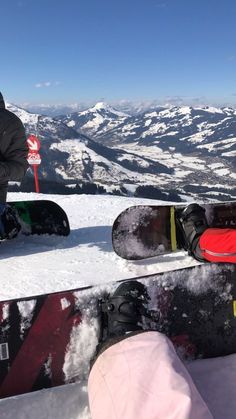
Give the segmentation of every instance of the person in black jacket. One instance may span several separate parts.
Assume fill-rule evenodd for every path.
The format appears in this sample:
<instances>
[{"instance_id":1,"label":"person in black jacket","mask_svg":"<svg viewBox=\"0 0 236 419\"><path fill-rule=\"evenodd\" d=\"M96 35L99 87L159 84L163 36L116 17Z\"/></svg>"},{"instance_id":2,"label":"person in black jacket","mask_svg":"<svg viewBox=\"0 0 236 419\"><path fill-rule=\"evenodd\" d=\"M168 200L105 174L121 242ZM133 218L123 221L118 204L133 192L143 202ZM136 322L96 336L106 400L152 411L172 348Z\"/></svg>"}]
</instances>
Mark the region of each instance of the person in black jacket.
<instances>
[{"instance_id":1,"label":"person in black jacket","mask_svg":"<svg viewBox=\"0 0 236 419\"><path fill-rule=\"evenodd\" d=\"M20 119L14 114L5 108L5 103L2 95L0 91L0 239L11 238L17 234L20 228L16 216L9 206L6 204L6 200L9 181L21 181L25 174L28 167L27 157L28 151L26 136L24 127Z\"/></svg>"}]
</instances>

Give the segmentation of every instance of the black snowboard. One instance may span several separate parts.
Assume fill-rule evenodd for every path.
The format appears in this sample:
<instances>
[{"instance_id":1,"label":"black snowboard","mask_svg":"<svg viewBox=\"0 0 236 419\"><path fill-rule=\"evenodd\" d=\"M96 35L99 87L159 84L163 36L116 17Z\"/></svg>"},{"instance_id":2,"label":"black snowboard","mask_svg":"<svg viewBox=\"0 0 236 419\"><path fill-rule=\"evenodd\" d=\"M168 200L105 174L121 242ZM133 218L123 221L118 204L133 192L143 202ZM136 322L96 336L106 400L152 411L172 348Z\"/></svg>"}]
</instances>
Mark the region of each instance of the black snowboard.
<instances>
[{"instance_id":1,"label":"black snowboard","mask_svg":"<svg viewBox=\"0 0 236 419\"><path fill-rule=\"evenodd\" d=\"M114 222L112 230L112 241L114 250L121 258L132 260L138 260L156 256L172 252L183 248L183 239L176 223L176 214L186 206L181 205L173 206L170 205L160 206L139 205L128 208L121 213ZM210 227L219 227L236 228L236 200L235 202L221 203L201 204L206 210L206 214L208 221Z\"/></svg>"},{"instance_id":2,"label":"black snowboard","mask_svg":"<svg viewBox=\"0 0 236 419\"><path fill-rule=\"evenodd\" d=\"M30 235L35 234L41 235L42 234L53 234L61 236L65 236L69 235L70 231L69 221L65 212L58 204L52 201L46 200L36 200L32 201L21 201L9 202L7 203L17 211L18 219L21 225L21 230L20 234Z\"/></svg>"},{"instance_id":3,"label":"black snowboard","mask_svg":"<svg viewBox=\"0 0 236 419\"><path fill-rule=\"evenodd\" d=\"M116 282L90 287L0 302L0 398L6 397L64 384L86 380L90 370L90 363L95 354L102 326L98 301L113 293L120 283ZM234 265L219 265L209 264L136 279L146 285L149 298L148 309L155 311L155 322L143 318L143 328L148 330L152 328L169 336L181 357L190 359L223 356L236 352L236 273Z\"/></svg>"}]
</instances>

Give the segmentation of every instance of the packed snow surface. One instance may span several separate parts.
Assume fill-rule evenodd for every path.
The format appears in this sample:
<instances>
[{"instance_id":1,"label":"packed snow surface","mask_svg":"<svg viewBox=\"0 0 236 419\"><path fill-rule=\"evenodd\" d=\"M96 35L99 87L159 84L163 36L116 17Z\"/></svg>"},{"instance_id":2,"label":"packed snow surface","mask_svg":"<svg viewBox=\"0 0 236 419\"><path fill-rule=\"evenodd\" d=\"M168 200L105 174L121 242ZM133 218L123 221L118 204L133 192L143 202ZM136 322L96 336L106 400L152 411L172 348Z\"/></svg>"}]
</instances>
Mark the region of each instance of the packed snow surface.
<instances>
[{"instance_id":1,"label":"packed snow surface","mask_svg":"<svg viewBox=\"0 0 236 419\"><path fill-rule=\"evenodd\" d=\"M14 240L1 243L0 261L1 265L1 279L0 300L3 300L77 288L81 286L109 283L116 280L150 275L159 272L165 272L199 264L184 252L152 258L145 261L137 261L133 262L120 259L112 250L111 235L111 225L120 212L132 205L161 203L157 201L109 196L67 195L68 196L26 194L9 194L8 200L51 199L58 203L67 212L71 228L71 234L67 237L45 236L31 236L27 237L19 236ZM90 419L87 394L86 380L79 384L70 384L55 388L32 393L0 401L0 418L9 419L15 418L20 419L28 418L33 419ZM217 358L209 360L200 360L191 362L187 366L198 388L208 405L215 419L231 419L235 417L236 403L235 390L236 354L222 358ZM23 305L21 309L22 318L28 320L28 313L32 311L33 306L27 307ZM65 372L69 378L70 372L70 362L65 362ZM84 344L88 338L85 327L84 332ZM76 346L77 342L73 340L73 335L70 344ZM68 302L63 300L62 303L65 308ZM195 283L190 286L199 287L199 283ZM22 329L26 326L23 320Z\"/></svg>"},{"instance_id":2,"label":"packed snow surface","mask_svg":"<svg viewBox=\"0 0 236 419\"><path fill-rule=\"evenodd\" d=\"M29 296L45 293L77 288L81 286L98 284L106 282L146 275L197 264L192 258L186 257L185 253L178 253L178 259L173 255L161 258L153 258L147 261L140 261L131 263L118 257L112 250L111 235L111 225L120 212L132 205L146 203L153 204L158 201L140 199L105 196L71 195L64 196L27 194L19 194L9 194L9 200L38 199L50 199L56 201L66 212L70 222L71 232L68 237L44 236L32 236L28 237L20 236L13 241L8 241L1 244L0 258L1 262L1 281L6 286L0 288L0 300Z\"/></svg>"}]
</instances>

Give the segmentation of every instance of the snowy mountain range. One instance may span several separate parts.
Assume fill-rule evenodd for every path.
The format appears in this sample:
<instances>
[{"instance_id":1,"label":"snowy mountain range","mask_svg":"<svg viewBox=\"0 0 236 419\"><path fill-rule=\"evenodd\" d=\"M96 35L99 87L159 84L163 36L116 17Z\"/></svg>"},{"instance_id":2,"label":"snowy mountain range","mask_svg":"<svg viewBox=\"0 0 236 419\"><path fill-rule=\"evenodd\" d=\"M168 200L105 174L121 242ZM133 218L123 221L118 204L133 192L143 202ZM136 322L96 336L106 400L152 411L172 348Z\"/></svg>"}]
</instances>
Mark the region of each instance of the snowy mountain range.
<instances>
[{"instance_id":1,"label":"snowy mountain range","mask_svg":"<svg viewBox=\"0 0 236 419\"><path fill-rule=\"evenodd\" d=\"M161 107L133 116L116 110L102 102L86 110L55 118L32 113L12 105L7 106L21 118L26 127L27 133L33 133L39 136L42 145L41 149L42 163L39 168L40 180L65 184L69 186L86 182L94 183L112 193L117 192L129 195L178 200L197 196L208 198L230 199L236 196L235 180L236 176L235 158L236 152L236 110L229 108L219 109L215 108Z\"/></svg>"},{"instance_id":2,"label":"snowy mountain range","mask_svg":"<svg viewBox=\"0 0 236 419\"><path fill-rule=\"evenodd\" d=\"M115 110L102 103L100 103L85 112L73 113L61 119L64 123L87 135L91 135L97 141L110 147L115 147L138 155L147 157L174 170L171 179L164 178L164 185L172 189L181 189L184 183L184 192L194 192L197 188L199 193L207 194L209 187L212 191L212 184L222 191L228 189L234 189L236 174L235 158L236 154L236 111L231 108L219 108L207 107L203 108L183 107L159 107L153 110L132 116L122 114L121 121L120 114L116 114ZM86 113L86 122L83 118ZM160 181L163 182L163 176Z\"/></svg>"},{"instance_id":3,"label":"snowy mountain range","mask_svg":"<svg viewBox=\"0 0 236 419\"><path fill-rule=\"evenodd\" d=\"M231 158L236 156L236 110L229 108L220 109L211 107L202 108L182 107L160 107L150 112L145 112L135 116L131 116L117 111L103 103L98 103L94 107L82 112L73 113L64 117L59 118L69 126L109 146L119 146L124 143L129 144L135 143L141 146L148 146L159 145L165 151L170 149L187 154L198 151L200 154L205 148L210 154L218 155L220 151L223 157L227 157Z\"/></svg>"}]
</instances>

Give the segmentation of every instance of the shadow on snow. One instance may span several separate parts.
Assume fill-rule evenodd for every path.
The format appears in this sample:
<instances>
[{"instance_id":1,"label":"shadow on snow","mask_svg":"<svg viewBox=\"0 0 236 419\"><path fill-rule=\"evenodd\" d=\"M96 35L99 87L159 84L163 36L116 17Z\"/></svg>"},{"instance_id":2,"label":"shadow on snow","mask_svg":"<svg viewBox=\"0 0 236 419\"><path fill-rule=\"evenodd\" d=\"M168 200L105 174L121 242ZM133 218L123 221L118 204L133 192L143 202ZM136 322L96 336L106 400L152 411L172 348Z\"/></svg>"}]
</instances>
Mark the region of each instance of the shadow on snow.
<instances>
[{"instance_id":1,"label":"shadow on snow","mask_svg":"<svg viewBox=\"0 0 236 419\"><path fill-rule=\"evenodd\" d=\"M91 227L82 228L71 230L71 231L69 236L44 235L34 235L26 236L20 235L15 239L0 242L0 260L12 257L30 255L40 253L72 248L77 247L80 245L88 245L88 247L99 247L100 250L104 252L112 252L111 233L111 226L93 226Z\"/></svg>"}]
</instances>

